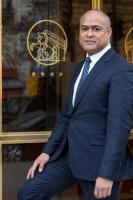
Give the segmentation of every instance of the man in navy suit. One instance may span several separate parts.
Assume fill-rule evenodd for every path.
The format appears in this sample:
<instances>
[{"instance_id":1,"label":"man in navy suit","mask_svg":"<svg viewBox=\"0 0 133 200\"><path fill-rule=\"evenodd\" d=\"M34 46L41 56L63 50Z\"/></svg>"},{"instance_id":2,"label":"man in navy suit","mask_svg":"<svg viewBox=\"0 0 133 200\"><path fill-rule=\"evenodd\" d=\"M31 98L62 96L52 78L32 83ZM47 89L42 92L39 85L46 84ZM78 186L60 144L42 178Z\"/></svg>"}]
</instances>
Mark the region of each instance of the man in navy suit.
<instances>
[{"instance_id":1,"label":"man in navy suit","mask_svg":"<svg viewBox=\"0 0 133 200\"><path fill-rule=\"evenodd\" d=\"M48 200L54 195L79 182L84 195L86 200L94 200L98 199L115 200L119 200L119 194L120 180L129 179L133 177L133 159L129 151L127 144L131 126L133 121L133 67L126 60L121 57L111 48L110 41L112 31L109 18L104 12L96 10L90 10L80 17L80 29L79 40L81 47L86 51L86 59L76 66L73 75L70 86L69 94L52 134L39 157L36 158L28 173L26 182L19 192L18 197L19 200Z\"/></svg>"}]
</instances>

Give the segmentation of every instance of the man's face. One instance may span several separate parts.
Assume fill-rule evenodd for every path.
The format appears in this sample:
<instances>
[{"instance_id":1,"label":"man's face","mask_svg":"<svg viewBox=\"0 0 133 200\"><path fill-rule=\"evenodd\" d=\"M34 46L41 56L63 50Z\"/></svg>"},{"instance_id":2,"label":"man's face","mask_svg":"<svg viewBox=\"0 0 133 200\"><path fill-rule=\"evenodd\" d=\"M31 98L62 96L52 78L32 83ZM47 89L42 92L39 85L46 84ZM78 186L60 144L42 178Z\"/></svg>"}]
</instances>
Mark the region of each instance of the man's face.
<instances>
[{"instance_id":1,"label":"man's face","mask_svg":"<svg viewBox=\"0 0 133 200\"><path fill-rule=\"evenodd\" d=\"M101 13L95 12L89 12L85 14L81 17L80 23L80 27L79 42L82 48L90 55L91 55L98 52L104 48L108 43L109 45L110 39L111 33L112 33L111 29L108 24L105 17L100 14Z\"/></svg>"}]
</instances>

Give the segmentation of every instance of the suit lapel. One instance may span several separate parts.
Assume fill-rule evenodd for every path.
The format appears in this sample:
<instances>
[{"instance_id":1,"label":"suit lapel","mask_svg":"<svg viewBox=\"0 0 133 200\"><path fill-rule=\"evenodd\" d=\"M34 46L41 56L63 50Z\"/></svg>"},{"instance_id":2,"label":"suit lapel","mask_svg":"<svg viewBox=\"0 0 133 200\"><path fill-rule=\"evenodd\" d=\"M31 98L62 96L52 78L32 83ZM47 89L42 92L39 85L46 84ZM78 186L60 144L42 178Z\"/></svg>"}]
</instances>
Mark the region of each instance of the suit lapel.
<instances>
[{"instance_id":1,"label":"suit lapel","mask_svg":"<svg viewBox=\"0 0 133 200\"><path fill-rule=\"evenodd\" d=\"M80 89L75 100L75 104L73 108L72 112L75 110L82 99L85 95L86 91L93 81L94 79L95 81L96 76L100 74L105 67L105 63L109 61L111 58L114 51L111 49L107 51L102 57L95 65L91 71L88 76L85 80ZM72 102L72 97L71 100Z\"/></svg>"}]
</instances>

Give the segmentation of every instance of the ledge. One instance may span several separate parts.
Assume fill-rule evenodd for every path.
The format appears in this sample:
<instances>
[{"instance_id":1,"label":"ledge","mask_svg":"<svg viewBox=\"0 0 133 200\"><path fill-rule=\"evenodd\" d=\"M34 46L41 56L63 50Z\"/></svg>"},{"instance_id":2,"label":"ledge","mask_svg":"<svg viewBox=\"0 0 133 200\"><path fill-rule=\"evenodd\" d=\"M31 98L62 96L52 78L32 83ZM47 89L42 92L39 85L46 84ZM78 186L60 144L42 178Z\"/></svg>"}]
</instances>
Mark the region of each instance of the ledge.
<instances>
[{"instance_id":1,"label":"ledge","mask_svg":"<svg viewBox=\"0 0 133 200\"><path fill-rule=\"evenodd\" d=\"M48 139L51 134L51 131L43 131L39 132L17 132L11 133L13 132L7 132L1 133L0 138L0 143L3 144L14 144L21 143L19 144L24 143L42 143L47 142ZM132 128L131 133L129 139L129 140L133 140L133 130Z\"/></svg>"},{"instance_id":2,"label":"ledge","mask_svg":"<svg viewBox=\"0 0 133 200\"><path fill-rule=\"evenodd\" d=\"M40 143L47 142L48 139L51 134L51 131L43 131L41 132L23 132L9 133L9 132L7 133L5 132L1 134L0 139L0 143L3 144L9 144L24 143Z\"/></svg>"}]
</instances>

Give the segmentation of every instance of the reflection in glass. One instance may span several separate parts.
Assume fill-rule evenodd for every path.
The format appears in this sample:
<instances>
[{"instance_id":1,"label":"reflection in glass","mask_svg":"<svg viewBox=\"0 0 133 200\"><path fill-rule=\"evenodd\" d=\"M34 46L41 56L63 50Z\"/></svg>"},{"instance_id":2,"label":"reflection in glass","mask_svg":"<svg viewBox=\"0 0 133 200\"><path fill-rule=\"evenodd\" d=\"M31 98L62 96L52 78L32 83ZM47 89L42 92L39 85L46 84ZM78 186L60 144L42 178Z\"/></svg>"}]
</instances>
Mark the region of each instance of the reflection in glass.
<instances>
[{"instance_id":1,"label":"reflection in glass","mask_svg":"<svg viewBox=\"0 0 133 200\"><path fill-rule=\"evenodd\" d=\"M2 38L3 42L3 65L2 67L3 83L2 124L2 131L7 132L51 130L55 123L58 114L66 98L67 90L71 72L76 63L84 56L84 54L79 46L78 42L79 20L80 16L91 7L87 0L82 0L82 2L77 2L77 0L70 1L50 0L46 1L40 0L31 0L27 1L19 0L2 0L2 12L3 34ZM44 20L45 19L54 20L64 28L68 39L68 49L66 57L66 61L52 66L43 66L35 62L30 56L27 49L26 42L27 36L30 29L33 25L40 20Z\"/></svg>"},{"instance_id":2,"label":"reflection in glass","mask_svg":"<svg viewBox=\"0 0 133 200\"><path fill-rule=\"evenodd\" d=\"M113 1L103 1L103 10L110 16L112 24L113 31L113 35L112 40L113 46L120 54L126 58L126 55L124 47L124 43L126 36L128 32L133 26L133 4L132 0L125 1L123 0L117 0L117 3L115 0Z\"/></svg>"},{"instance_id":3,"label":"reflection in glass","mask_svg":"<svg viewBox=\"0 0 133 200\"><path fill-rule=\"evenodd\" d=\"M17 196L17 194L20 188L24 182L25 181L28 170L32 164L33 160L38 156L41 151L43 144L12 144L8 145L3 145L3 193L3 200L15 200ZM51 199L52 200L74 199L78 200L82 199L82 193L80 188L79 185L76 185L63 192L58 194Z\"/></svg>"},{"instance_id":4,"label":"reflection in glass","mask_svg":"<svg viewBox=\"0 0 133 200\"><path fill-rule=\"evenodd\" d=\"M3 131L16 131L30 131L51 130L55 122L56 116L58 112L60 103L60 91L57 85L60 79L58 75L58 66L54 66L51 68L47 66L42 66L34 62L30 57L27 50L26 41L27 35L30 28L35 22L41 19L49 19L47 18L56 19L58 16L57 9L57 1L48 1L32 1L12 0L14 1L7 0L3 0L2 16L3 30L3 37L2 35L3 43L3 64L2 68L3 84L3 94L2 115L3 113L2 122L3 126L2 127ZM50 73L56 74L55 76L51 76ZM33 71L36 74L33 77Z\"/></svg>"}]
</instances>

